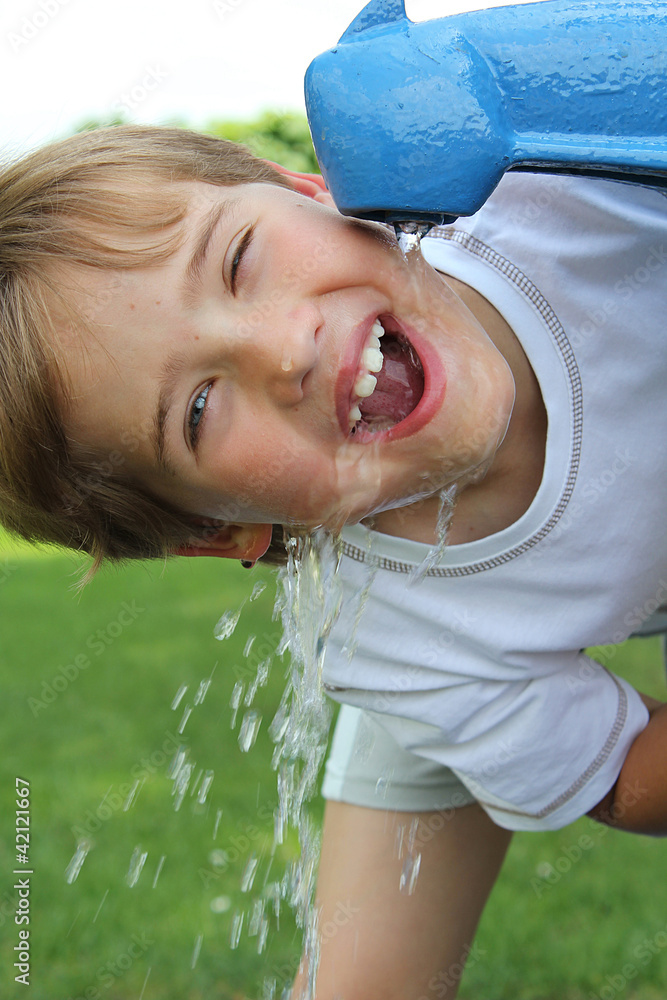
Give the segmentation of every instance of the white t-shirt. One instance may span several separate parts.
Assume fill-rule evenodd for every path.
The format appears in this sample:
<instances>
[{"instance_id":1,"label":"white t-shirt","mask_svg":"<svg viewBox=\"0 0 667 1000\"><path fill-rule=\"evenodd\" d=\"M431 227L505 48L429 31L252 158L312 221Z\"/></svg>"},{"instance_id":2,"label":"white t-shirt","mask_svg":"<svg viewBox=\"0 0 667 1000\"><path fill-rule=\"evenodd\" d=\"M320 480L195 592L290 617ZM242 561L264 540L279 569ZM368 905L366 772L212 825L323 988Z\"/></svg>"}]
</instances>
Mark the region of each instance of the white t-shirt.
<instances>
[{"instance_id":1,"label":"white t-shirt","mask_svg":"<svg viewBox=\"0 0 667 1000\"><path fill-rule=\"evenodd\" d=\"M631 743L647 723L648 714L635 690L581 652L584 647L621 642L667 598L667 535L665 517L667 474L667 352L667 198L656 190L604 180L509 173L482 211L422 242L432 266L476 288L495 306L518 336L539 381L549 420L544 473L540 488L526 513L509 528L480 540L451 546L422 582L409 587L408 575L429 553L429 546L356 527L346 529L342 571L348 599L330 642L323 678L333 698L382 714L382 723L404 749L450 767L498 824L509 829L558 829L590 810L614 784ZM355 638L350 640L360 589L373 581ZM351 660L345 646L357 646Z\"/></svg>"}]
</instances>

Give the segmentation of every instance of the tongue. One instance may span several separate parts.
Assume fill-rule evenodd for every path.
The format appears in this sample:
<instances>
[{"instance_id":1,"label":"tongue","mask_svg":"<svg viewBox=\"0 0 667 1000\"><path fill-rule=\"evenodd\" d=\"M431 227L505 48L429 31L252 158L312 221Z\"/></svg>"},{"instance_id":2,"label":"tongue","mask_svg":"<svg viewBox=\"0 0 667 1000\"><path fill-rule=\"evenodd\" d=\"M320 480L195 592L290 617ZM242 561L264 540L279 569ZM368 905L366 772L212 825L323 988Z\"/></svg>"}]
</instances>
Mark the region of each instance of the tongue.
<instances>
[{"instance_id":1,"label":"tongue","mask_svg":"<svg viewBox=\"0 0 667 1000\"><path fill-rule=\"evenodd\" d=\"M389 333L385 333L380 345L384 358L383 368L377 375L377 385L372 395L360 401L360 408L363 419L372 424L381 418L388 419L397 424L412 412L421 398L424 388L424 376L421 362L409 343Z\"/></svg>"}]
</instances>

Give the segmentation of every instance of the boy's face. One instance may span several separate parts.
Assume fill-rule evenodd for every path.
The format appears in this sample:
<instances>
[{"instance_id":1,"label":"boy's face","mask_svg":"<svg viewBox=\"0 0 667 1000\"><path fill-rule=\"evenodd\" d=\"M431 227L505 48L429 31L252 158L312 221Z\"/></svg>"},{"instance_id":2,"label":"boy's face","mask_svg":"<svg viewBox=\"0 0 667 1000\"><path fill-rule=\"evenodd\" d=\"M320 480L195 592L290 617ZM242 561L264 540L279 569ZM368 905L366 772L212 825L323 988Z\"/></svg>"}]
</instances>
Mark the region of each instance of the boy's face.
<instances>
[{"instance_id":1,"label":"boy's face","mask_svg":"<svg viewBox=\"0 0 667 1000\"><path fill-rule=\"evenodd\" d=\"M120 273L90 271L78 280L78 304L93 321L94 336L78 330L63 334L74 392L66 429L76 440L94 447L101 461L123 468L156 494L197 515L244 523L325 524L332 528L432 492L483 467L494 454L506 430L513 402L513 381L507 364L472 316L437 273L424 264L410 269L385 228L343 218L335 209L297 192L266 183L224 188L193 182L182 185L190 195L182 247L165 263ZM377 318L387 332L381 339L384 362L375 394L358 380L379 358L368 351Z\"/></svg>"}]
</instances>

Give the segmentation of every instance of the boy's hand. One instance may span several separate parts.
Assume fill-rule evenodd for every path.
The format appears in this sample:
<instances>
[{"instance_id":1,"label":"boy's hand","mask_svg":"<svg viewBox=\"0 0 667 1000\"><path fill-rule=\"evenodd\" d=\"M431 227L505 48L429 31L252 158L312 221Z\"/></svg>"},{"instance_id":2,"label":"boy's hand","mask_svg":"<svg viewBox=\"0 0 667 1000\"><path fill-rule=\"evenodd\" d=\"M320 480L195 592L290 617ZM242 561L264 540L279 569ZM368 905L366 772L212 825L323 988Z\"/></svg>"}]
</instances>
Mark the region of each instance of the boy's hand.
<instances>
[{"instance_id":1,"label":"boy's hand","mask_svg":"<svg viewBox=\"0 0 667 1000\"><path fill-rule=\"evenodd\" d=\"M631 746L617 782L608 794L588 815L601 822L618 829L655 836L667 836L667 704L640 694L650 713L649 723Z\"/></svg>"}]
</instances>

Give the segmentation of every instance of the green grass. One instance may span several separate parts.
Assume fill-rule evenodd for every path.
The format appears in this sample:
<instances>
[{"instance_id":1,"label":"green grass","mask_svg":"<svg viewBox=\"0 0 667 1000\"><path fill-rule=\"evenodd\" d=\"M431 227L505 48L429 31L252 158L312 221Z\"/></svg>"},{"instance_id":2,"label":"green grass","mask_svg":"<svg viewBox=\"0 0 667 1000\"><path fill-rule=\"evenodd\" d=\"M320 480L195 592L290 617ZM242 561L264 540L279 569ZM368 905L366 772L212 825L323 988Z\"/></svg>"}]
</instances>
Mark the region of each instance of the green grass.
<instances>
[{"instance_id":1,"label":"green grass","mask_svg":"<svg viewBox=\"0 0 667 1000\"><path fill-rule=\"evenodd\" d=\"M260 568L249 573L223 560L177 560L166 567L140 564L101 573L79 598L71 589L78 564L72 555L0 550L1 672L3 747L0 778L0 996L61 1000L139 1000L195 1000L259 999L265 974L286 983L299 957L299 940L290 916L284 913L262 956L245 932L236 951L228 947L234 909L249 904L238 885L248 853L263 855L257 885L262 880L272 839L272 811L277 798L267 729L283 690L283 665L278 660L254 705L264 718L256 746L246 755L238 748L238 728L231 730L229 700L236 679L248 678L278 640L278 625L270 620L274 596L271 571ZM465 1000L590 1000L590 995L656 1000L664 997L667 978L666 916L663 887L667 851L663 842L615 833L584 820L567 829L544 835L516 835L501 878L483 918L478 939L480 959L469 969L460 995ZM15 985L12 966L19 928L14 924L14 784L17 774L31 782L31 988ZM661 660L655 640L628 643L609 666L649 693L665 697ZM166 767L180 741L187 745L196 770L214 770L214 779L204 807L189 793L176 811ZM270 583L258 601L245 604L236 634L224 642L214 640L213 627L224 610L237 607L260 578ZM83 835L92 843L77 880L68 885L64 873ZM181 736L177 733L185 705L214 670L206 700L194 707ZM148 858L134 888L125 882L131 858L138 845ZM284 845L272 871L277 874L297 849L293 841ZM169 706L182 683L189 688L177 711ZM242 656L248 634L258 636L248 660ZM122 808L137 779L142 785L129 809ZM576 847L585 833L592 844L577 857ZM638 971L624 988L619 983L631 965ZM216 867L214 850L227 852L227 863ZM161 856L166 856L155 888L153 882ZM218 810L223 810L215 841L213 835ZM320 801L311 810L320 819Z\"/></svg>"}]
</instances>

